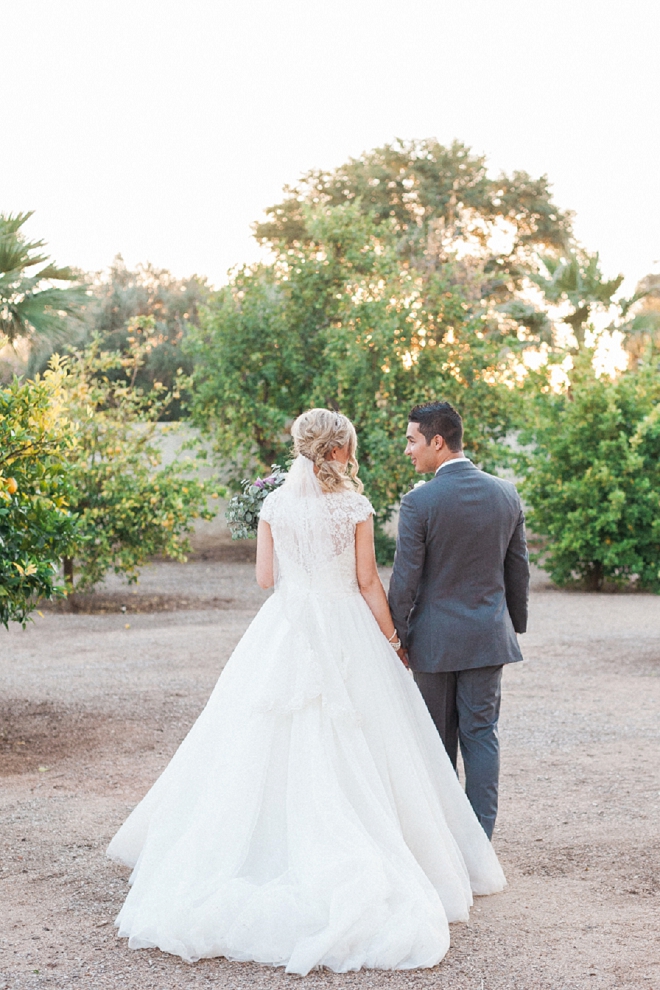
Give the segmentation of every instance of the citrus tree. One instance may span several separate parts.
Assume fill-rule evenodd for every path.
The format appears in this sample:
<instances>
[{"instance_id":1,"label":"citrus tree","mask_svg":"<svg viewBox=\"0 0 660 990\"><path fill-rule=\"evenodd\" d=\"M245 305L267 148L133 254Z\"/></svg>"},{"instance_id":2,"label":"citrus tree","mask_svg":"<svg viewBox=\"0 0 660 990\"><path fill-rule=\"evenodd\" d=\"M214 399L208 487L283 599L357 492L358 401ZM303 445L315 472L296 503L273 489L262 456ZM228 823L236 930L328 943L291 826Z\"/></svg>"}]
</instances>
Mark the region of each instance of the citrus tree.
<instances>
[{"instance_id":1,"label":"citrus tree","mask_svg":"<svg viewBox=\"0 0 660 990\"><path fill-rule=\"evenodd\" d=\"M236 462L235 482L244 475L246 462L261 469L283 461L289 424L304 408L318 404L340 409L354 420L359 436L361 473L383 522L413 477L402 455L402 437L410 406L429 399L449 399L465 418L468 451L481 465L492 468L505 458L504 436L520 418L520 391L516 370L523 348L552 344L552 327L544 311L521 294L538 266L538 252L558 252L571 236L571 217L553 204L545 177L534 179L522 172L489 178L485 160L457 142L447 148L431 140L393 143L367 153L330 172L312 171L291 188L255 228L256 237L270 249L270 263L244 268L211 301L187 340L194 359L193 418L213 439L224 462Z\"/></svg>"},{"instance_id":2,"label":"citrus tree","mask_svg":"<svg viewBox=\"0 0 660 990\"><path fill-rule=\"evenodd\" d=\"M134 583L140 567L151 556L158 554L182 561L189 547L188 538L197 517L211 519L214 513L207 508L208 495L213 494L210 484L200 480L193 459L162 465L162 451L158 441L158 421L169 404L178 398L178 390L186 384L183 374L178 376L179 384L169 391L157 383L148 392L136 386L135 380L143 364L154 322L149 318L138 318L132 325L133 348L130 354L100 350L99 341L68 359L52 359L52 368L66 368L64 382L66 407L77 442L67 453L68 476L72 491L70 507L77 517L75 548L64 560L65 575L70 590L82 591L96 585L110 569Z\"/></svg>"},{"instance_id":3,"label":"citrus tree","mask_svg":"<svg viewBox=\"0 0 660 990\"><path fill-rule=\"evenodd\" d=\"M78 535L76 518L70 508L73 492L67 460L74 443L72 429L63 412L63 373L55 368L38 381L22 383L16 381L0 391L0 622L18 621L24 625L39 599L48 599L65 592L58 575L61 558L72 552Z\"/></svg>"},{"instance_id":4,"label":"citrus tree","mask_svg":"<svg viewBox=\"0 0 660 990\"><path fill-rule=\"evenodd\" d=\"M353 420L359 434L361 475L383 521L413 477L402 451L407 416L412 404L442 397L455 403L465 418L467 447L481 465L492 467L501 461L504 449L500 442L514 420L519 393L512 367L521 346L518 323L497 312L483 292L490 278L482 263L449 259L425 274L402 262L392 227L365 214L354 204L311 210L305 219L312 242L281 249L273 265L242 270L215 298L191 339L196 367L192 411L196 422L211 434L224 460L256 459L265 468L286 458L288 425L303 409L317 404L340 409ZM245 465L239 464L236 477L244 475Z\"/></svg>"},{"instance_id":5,"label":"citrus tree","mask_svg":"<svg viewBox=\"0 0 660 990\"><path fill-rule=\"evenodd\" d=\"M546 547L536 556L556 584L565 585L578 580L591 590L598 590L606 582L623 585L635 579L640 587L660 592L660 379L657 358L613 379L594 374L591 351L584 351L578 358L567 390L540 394L536 403L536 420L527 438L533 442L532 452L525 457L524 497L529 505L528 522L532 532L543 539Z\"/></svg>"}]
</instances>

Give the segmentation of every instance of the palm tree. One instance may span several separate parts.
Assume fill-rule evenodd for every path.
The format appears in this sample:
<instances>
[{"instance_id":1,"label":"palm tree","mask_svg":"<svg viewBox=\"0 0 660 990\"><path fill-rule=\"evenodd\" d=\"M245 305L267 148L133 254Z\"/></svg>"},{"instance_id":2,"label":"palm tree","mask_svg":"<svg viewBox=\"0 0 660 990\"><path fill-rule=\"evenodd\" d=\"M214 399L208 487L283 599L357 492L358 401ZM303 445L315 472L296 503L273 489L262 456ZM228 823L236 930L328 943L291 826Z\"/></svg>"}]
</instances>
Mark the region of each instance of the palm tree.
<instances>
[{"instance_id":1,"label":"palm tree","mask_svg":"<svg viewBox=\"0 0 660 990\"><path fill-rule=\"evenodd\" d=\"M573 311L563 317L563 322L570 326L576 339L578 350L584 346L585 333L592 311L599 306L607 310L612 303L614 296L623 281L624 276L620 275L611 280L605 280L600 269L598 253L591 254L580 248L574 250L566 249L561 257L543 256L541 260L549 278L542 274L531 275L532 280L540 287L548 301L552 303L569 302ZM626 300L623 305L629 304L634 300Z\"/></svg>"},{"instance_id":2,"label":"palm tree","mask_svg":"<svg viewBox=\"0 0 660 990\"><path fill-rule=\"evenodd\" d=\"M641 280L637 287L634 300L642 300L642 305L635 308L633 317L630 323L625 346L629 356L631 367L635 367L652 353L660 354L660 274L650 274Z\"/></svg>"},{"instance_id":3,"label":"palm tree","mask_svg":"<svg viewBox=\"0 0 660 990\"><path fill-rule=\"evenodd\" d=\"M86 288L79 283L80 276L70 268L58 268L41 250L45 245L45 241L31 241L26 238L21 229L33 212L0 215L0 345L8 343L12 345L19 340L62 342L71 335L74 323L86 299ZM70 283L66 288L51 284L60 282Z\"/></svg>"}]
</instances>

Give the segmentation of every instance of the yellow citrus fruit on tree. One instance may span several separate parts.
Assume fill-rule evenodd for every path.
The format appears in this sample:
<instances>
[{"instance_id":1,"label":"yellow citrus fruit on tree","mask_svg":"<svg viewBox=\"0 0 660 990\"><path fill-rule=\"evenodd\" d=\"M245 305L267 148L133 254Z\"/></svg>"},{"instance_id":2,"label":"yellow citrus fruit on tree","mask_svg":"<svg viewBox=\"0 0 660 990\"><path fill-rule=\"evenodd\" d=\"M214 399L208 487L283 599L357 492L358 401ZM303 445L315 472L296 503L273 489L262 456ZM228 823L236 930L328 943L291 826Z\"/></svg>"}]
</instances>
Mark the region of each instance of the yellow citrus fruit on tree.
<instances>
[{"instance_id":1,"label":"yellow citrus fruit on tree","mask_svg":"<svg viewBox=\"0 0 660 990\"><path fill-rule=\"evenodd\" d=\"M13 478L8 478L6 484L7 490L11 496L16 493L18 486L16 480Z\"/></svg>"}]
</instances>

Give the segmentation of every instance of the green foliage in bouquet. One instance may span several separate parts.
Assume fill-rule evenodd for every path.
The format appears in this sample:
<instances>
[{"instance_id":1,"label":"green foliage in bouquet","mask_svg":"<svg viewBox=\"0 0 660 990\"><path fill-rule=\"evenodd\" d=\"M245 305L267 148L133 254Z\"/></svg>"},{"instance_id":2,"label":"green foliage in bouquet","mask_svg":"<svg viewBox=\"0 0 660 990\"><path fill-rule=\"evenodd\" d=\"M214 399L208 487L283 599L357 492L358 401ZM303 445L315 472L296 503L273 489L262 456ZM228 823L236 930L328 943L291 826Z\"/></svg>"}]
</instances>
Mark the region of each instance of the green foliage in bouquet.
<instances>
[{"instance_id":1,"label":"green foliage in bouquet","mask_svg":"<svg viewBox=\"0 0 660 990\"><path fill-rule=\"evenodd\" d=\"M261 506L267 495L281 486L286 476L279 465L273 463L270 475L265 478L257 478L254 482L244 479L241 484L242 491L231 498L226 513L226 517L233 539L248 539L256 537Z\"/></svg>"},{"instance_id":2,"label":"green foliage in bouquet","mask_svg":"<svg viewBox=\"0 0 660 990\"><path fill-rule=\"evenodd\" d=\"M528 437L535 449L525 458L527 475L522 488L523 496L531 508L527 518L530 531L543 539L546 548L536 555L555 583L565 585L578 581L592 591L601 588L605 582L624 586L635 580L638 587L660 592L660 377L657 363L646 363L613 381L606 376L597 378L592 367L592 352L585 351L577 360L570 387L565 393L540 395L537 400L536 421Z\"/></svg>"},{"instance_id":3,"label":"green foliage in bouquet","mask_svg":"<svg viewBox=\"0 0 660 990\"><path fill-rule=\"evenodd\" d=\"M63 372L55 370L46 373L43 379L21 383L16 380L8 387L0 390L0 622L18 621L24 626L39 600L64 594L64 589L58 582L59 560L71 551L77 535L77 521L69 508L73 493L66 459L73 444L72 429L63 412Z\"/></svg>"}]
</instances>

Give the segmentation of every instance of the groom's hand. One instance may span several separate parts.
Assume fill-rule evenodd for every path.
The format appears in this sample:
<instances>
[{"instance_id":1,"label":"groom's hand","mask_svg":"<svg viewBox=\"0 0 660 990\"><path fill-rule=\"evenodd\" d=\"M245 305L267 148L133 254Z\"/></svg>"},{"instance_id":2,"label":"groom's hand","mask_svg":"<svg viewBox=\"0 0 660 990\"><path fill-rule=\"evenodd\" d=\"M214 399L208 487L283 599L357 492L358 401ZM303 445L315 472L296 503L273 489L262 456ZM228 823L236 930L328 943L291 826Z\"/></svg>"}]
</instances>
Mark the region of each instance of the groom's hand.
<instances>
[{"instance_id":1,"label":"groom's hand","mask_svg":"<svg viewBox=\"0 0 660 990\"><path fill-rule=\"evenodd\" d=\"M400 648L397 653L402 662L407 669L409 669L408 654L404 648Z\"/></svg>"}]
</instances>

